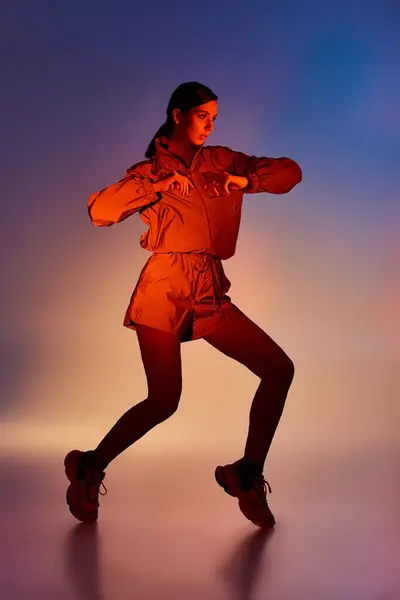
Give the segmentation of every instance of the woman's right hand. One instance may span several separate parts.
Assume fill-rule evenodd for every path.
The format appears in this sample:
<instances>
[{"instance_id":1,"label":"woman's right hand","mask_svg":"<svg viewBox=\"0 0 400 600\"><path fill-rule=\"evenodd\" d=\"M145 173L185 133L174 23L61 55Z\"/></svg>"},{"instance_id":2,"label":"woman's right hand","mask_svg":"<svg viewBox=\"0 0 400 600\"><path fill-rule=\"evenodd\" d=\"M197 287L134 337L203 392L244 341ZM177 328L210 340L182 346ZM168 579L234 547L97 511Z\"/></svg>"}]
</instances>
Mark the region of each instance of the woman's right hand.
<instances>
[{"instance_id":1,"label":"woman's right hand","mask_svg":"<svg viewBox=\"0 0 400 600\"><path fill-rule=\"evenodd\" d=\"M164 192L176 190L183 196L189 194L191 187L194 187L188 178L175 171L153 182L152 185L155 192Z\"/></svg>"}]
</instances>

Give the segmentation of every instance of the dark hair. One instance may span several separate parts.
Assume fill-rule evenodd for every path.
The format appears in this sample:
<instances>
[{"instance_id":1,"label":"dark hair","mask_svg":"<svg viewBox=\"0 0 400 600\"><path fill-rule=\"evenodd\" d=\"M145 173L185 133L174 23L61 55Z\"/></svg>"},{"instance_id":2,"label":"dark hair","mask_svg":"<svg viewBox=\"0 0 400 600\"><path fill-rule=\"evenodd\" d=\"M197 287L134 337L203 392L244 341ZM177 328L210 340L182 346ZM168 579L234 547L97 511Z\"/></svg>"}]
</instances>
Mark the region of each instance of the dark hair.
<instances>
[{"instance_id":1,"label":"dark hair","mask_svg":"<svg viewBox=\"0 0 400 600\"><path fill-rule=\"evenodd\" d=\"M153 158L155 151L155 139L161 136L170 136L173 130L174 124L172 113L175 108L179 109L184 113L191 109L213 100L217 100L218 98L209 87L197 82L185 82L178 86L172 94L166 110L167 118L166 120L157 131L153 137L145 153L146 158Z\"/></svg>"}]
</instances>

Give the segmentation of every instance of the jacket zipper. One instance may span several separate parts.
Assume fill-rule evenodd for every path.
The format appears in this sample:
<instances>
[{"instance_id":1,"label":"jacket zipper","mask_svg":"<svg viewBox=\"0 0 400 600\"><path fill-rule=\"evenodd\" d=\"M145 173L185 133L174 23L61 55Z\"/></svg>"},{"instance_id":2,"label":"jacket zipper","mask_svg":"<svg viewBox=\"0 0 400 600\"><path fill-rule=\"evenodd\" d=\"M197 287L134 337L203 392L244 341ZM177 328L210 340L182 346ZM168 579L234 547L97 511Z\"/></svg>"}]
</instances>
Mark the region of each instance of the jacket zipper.
<instances>
[{"instance_id":1,"label":"jacket zipper","mask_svg":"<svg viewBox=\"0 0 400 600\"><path fill-rule=\"evenodd\" d=\"M211 252L211 233L209 217L207 211L204 200L203 199L201 194L192 180L191 173L190 169L189 171L188 169L188 175L190 175L190 180L200 199L204 214L205 214L207 226L209 242L209 247Z\"/></svg>"},{"instance_id":2,"label":"jacket zipper","mask_svg":"<svg viewBox=\"0 0 400 600\"><path fill-rule=\"evenodd\" d=\"M195 157L196 158L198 158L198 156L202 150L203 149L199 149L192 158L191 162L190 162L188 170L188 174L190 175L190 179L200 199L206 219L207 227L208 231L209 245L210 253L211 251L211 230L209 217L206 206L201 193L200 193L195 185L192 180L191 173L191 166L193 165Z\"/></svg>"},{"instance_id":3,"label":"jacket zipper","mask_svg":"<svg viewBox=\"0 0 400 600\"><path fill-rule=\"evenodd\" d=\"M186 170L186 176L190 175L189 179L197 193L200 199L202 206L206 219L207 227L208 231L209 245L211 251L211 231L209 218L205 204L201 195L196 186L192 180L191 173L191 167L193 163L195 158L197 158L201 151L201 147L193 156L188 166L178 155L168 152L181 162L185 166Z\"/></svg>"}]
</instances>

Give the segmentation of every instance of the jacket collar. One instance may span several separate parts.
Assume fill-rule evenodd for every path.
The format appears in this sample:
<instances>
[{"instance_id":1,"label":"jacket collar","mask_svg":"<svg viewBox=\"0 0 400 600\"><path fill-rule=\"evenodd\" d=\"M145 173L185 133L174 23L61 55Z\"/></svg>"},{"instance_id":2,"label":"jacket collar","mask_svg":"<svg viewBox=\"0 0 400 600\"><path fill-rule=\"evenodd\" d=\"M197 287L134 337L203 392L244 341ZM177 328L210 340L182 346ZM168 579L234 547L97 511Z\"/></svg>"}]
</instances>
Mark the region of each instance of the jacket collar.
<instances>
[{"instance_id":1,"label":"jacket collar","mask_svg":"<svg viewBox=\"0 0 400 600\"><path fill-rule=\"evenodd\" d=\"M168 138L164 136L155 139L155 147L156 149L155 156L157 160L163 168L176 170L183 167L186 171L188 168L186 164L179 156L169 151L168 146ZM189 167L191 169L196 168L198 162L202 153L203 146L200 146L194 154Z\"/></svg>"}]
</instances>

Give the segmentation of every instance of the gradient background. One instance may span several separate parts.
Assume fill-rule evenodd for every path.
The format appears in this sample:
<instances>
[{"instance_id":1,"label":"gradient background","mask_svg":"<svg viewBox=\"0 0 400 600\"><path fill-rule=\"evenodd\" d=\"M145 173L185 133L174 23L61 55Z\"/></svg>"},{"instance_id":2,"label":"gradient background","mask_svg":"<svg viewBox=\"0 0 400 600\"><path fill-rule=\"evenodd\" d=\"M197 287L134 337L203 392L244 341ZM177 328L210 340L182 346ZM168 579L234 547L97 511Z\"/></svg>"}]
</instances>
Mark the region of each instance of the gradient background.
<instances>
[{"instance_id":1,"label":"gradient background","mask_svg":"<svg viewBox=\"0 0 400 600\"><path fill-rule=\"evenodd\" d=\"M247 600L261 598L288 600L397 600L400 596L399 570L400 524L398 516L399 479L400 211L398 187L400 156L400 6L398 0L323 0L155 2L72 0L8 0L0 8L1 111L0 480L0 532L0 587L8 600L169 598L199 600ZM202 340L182 345L184 383L180 410L113 462L107 472L108 497L102 501L101 528L81 528L66 509L63 459L68 450L93 448L124 411L148 395L136 334L122 326L126 307L148 253L138 244L145 227L138 214L111 228L93 228L86 210L89 195L123 176L127 167L143 159L146 146L163 120L170 94L182 81L199 80L219 94L219 116L210 142L260 156L290 156L302 166L304 181L287 195L246 195L236 256L224 263L233 302L274 338L295 362L296 374L264 474L274 488L271 503L279 524L269 548L214 481L214 466L235 460L243 453L250 405L259 379ZM224 591L217 580L216 571L223 573Z\"/></svg>"},{"instance_id":2,"label":"gradient background","mask_svg":"<svg viewBox=\"0 0 400 600\"><path fill-rule=\"evenodd\" d=\"M122 177L127 167L143 159L146 146L163 120L170 94L182 81L197 80L211 87L219 96L219 116L209 144L223 144L250 154L293 157L303 168L303 182L287 195L246 195L236 256L223 264L231 284L231 299L278 342L294 361L297 371L270 457L306 450L334 453L395 446L399 441L400 242L398 177L400 153L399 5L396 1L278 2L144 2L44 1L4 2L1 11L1 260L1 446L4 451L49 450L62 454L73 447L93 447L125 410L145 397L147 390L136 334L122 327L123 316L141 269L149 254L138 245L145 226L137 215L111 228L94 228L87 215L88 195ZM235 459L243 450L249 406L259 380L255 376L200 340L182 346L184 385L180 411L136 445L135 452L187 454L209 452L216 460Z\"/></svg>"}]
</instances>

